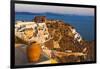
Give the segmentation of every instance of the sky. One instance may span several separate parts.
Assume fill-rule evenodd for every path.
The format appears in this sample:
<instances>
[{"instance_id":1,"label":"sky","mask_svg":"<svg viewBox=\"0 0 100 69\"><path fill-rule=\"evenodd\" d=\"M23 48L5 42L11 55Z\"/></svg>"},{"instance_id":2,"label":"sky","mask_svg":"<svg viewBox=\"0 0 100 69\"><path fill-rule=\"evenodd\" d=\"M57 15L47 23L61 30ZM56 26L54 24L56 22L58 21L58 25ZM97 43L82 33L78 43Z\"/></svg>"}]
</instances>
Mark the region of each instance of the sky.
<instances>
[{"instance_id":1,"label":"sky","mask_svg":"<svg viewBox=\"0 0 100 69\"><path fill-rule=\"evenodd\" d=\"M76 7L71 7L57 6L51 6L53 7L46 5L36 5L32 4L34 5L30 4L15 4L15 12L25 12L38 13L43 13L48 12L62 14L68 14L81 15L85 15L94 16L94 8L90 8Z\"/></svg>"}]
</instances>

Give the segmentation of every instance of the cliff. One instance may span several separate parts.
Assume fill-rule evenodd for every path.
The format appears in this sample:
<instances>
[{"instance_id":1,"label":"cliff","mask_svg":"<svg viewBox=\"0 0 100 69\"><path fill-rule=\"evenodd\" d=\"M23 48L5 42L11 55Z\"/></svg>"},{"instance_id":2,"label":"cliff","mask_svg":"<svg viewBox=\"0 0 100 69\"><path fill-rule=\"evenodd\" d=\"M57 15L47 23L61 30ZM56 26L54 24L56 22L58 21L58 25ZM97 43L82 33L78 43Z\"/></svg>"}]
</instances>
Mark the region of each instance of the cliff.
<instances>
[{"instance_id":1,"label":"cliff","mask_svg":"<svg viewBox=\"0 0 100 69\"><path fill-rule=\"evenodd\" d=\"M63 56L59 59L61 59L61 61L66 63L67 62L79 62L83 61L81 62L88 61L93 61L94 59L94 53L95 55L94 50L94 44L95 46L94 41L89 42L84 40L84 38L83 40L81 36L80 35L81 39L79 42L76 38L75 40L75 34L71 31L74 29L76 29L67 23L62 22L64 21L56 20L48 20L46 23L46 24L48 28L48 30L50 34L53 38L52 40L58 44L59 44L60 48L52 47L54 48L57 50L55 51L65 52L66 52L66 53L70 51L73 52L78 52L86 54L85 57L80 55L76 57L75 55L67 56L68 57L64 56ZM78 33L77 30L76 32ZM49 41L48 44L49 45ZM53 46L50 46L51 47Z\"/></svg>"}]
</instances>

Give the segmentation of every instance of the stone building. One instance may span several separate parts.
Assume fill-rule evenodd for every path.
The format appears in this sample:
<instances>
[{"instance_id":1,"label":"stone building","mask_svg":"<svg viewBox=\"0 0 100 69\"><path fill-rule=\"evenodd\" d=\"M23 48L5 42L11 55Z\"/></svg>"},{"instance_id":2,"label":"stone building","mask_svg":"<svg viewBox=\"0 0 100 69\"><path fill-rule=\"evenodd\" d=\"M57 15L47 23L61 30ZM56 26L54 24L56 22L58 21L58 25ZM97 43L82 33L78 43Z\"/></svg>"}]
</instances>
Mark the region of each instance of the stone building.
<instances>
[{"instance_id":1,"label":"stone building","mask_svg":"<svg viewBox=\"0 0 100 69\"><path fill-rule=\"evenodd\" d=\"M36 16L33 21L37 23L45 23L46 21L46 16Z\"/></svg>"}]
</instances>

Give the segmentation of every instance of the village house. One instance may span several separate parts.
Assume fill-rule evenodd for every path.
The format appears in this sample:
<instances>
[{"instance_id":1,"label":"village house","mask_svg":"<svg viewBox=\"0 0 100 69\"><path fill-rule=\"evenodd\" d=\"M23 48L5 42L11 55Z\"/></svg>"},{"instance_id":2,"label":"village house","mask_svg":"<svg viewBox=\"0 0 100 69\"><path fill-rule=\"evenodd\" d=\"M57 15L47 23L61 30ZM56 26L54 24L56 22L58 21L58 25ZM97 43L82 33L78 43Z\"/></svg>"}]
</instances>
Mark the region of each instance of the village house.
<instances>
[{"instance_id":1,"label":"village house","mask_svg":"<svg viewBox=\"0 0 100 69\"><path fill-rule=\"evenodd\" d=\"M79 43L82 39L82 38L78 32L73 28L71 28L71 30L74 35L74 40L77 40Z\"/></svg>"}]
</instances>

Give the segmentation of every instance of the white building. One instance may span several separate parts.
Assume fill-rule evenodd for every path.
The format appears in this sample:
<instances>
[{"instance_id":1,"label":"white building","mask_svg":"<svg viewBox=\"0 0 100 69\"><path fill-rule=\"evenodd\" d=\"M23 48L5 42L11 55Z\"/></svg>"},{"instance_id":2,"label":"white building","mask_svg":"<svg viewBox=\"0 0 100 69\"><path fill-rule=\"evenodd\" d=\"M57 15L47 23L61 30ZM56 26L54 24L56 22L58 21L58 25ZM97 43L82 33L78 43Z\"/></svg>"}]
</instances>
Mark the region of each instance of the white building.
<instances>
[{"instance_id":1,"label":"white building","mask_svg":"<svg viewBox=\"0 0 100 69\"><path fill-rule=\"evenodd\" d=\"M74 40L77 40L79 43L82 39L82 38L78 32L73 28L72 30L71 28L71 30L74 35Z\"/></svg>"}]
</instances>

